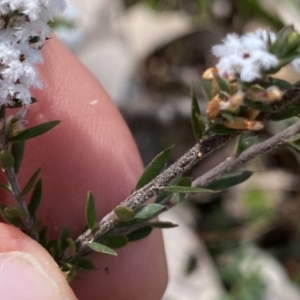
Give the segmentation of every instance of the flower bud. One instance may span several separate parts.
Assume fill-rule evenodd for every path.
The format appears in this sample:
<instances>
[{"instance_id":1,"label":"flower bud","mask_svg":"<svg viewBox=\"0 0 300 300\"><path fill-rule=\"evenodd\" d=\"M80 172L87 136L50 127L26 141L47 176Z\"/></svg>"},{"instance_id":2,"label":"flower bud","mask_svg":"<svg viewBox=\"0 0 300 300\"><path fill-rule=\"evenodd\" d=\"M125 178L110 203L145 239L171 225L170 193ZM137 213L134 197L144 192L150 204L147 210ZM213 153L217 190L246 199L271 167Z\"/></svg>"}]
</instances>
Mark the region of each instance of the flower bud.
<instances>
[{"instance_id":1,"label":"flower bud","mask_svg":"<svg viewBox=\"0 0 300 300\"><path fill-rule=\"evenodd\" d=\"M207 109L206 114L207 112L207 117L212 121L214 121L219 113L220 111L220 106L221 100L219 96L220 95L217 95L209 101L207 105Z\"/></svg>"}]
</instances>

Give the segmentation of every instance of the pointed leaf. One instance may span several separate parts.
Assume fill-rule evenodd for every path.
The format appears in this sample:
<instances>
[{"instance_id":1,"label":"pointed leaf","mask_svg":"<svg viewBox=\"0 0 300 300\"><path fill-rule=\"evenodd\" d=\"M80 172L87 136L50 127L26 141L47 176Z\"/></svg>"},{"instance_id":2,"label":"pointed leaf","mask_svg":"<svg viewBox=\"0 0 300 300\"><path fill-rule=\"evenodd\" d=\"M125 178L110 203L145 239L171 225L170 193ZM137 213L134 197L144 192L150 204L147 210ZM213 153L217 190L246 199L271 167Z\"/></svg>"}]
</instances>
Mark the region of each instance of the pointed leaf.
<instances>
[{"instance_id":1,"label":"pointed leaf","mask_svg":"<svg viewBox=\"0 0 300 300\"><path fill-rule=\"evenodd\" d=\"M66 252L68 253L68 256L73 257L76 255L76 249L77 251L75 241L70 237L69 236L66 240L66 241L68 244L69 245Z\"/></svg>"},{"instance_id":2,"label":"pointed leaf","mask_svg":"<svg viewBox=\"0 0 300 300\"><path fill-rule=\"evenodd\" d=\"M134 218L135 213L133 209L128 207L121 206L117 206L114 210L115 215L117 220L120 221L125 222L133 220Z\"/></svg>"},{"instance_id":3,"label":"pointed leaf","mask_svg":"<svg viewBox=\"0 0 300 300\"><path fill-rule=\"evenodd\" d=\"M41 170L40 167L32 176L27 183L23 189L21 193L21 197L23 197L29 193L34 186Z\"/></svg>"},{"instance_id":4,"label":"pointed leaf","mask_svg":"<svg viewBox=\"0 0 300 300\"><path fill-rule=\"evenodd\" d=\"M165 191L169 191L173 193L187 193L185 194L192 193L205 193L205 194L209 193L213 193L217 192L215 190L207 189L198 188L194 187L176 186L171 186L169 187L161 187L160 189Z\"/></svg>"},{"instance_id":5,"label":"pointed leaf","mask_svg":"<svg viewBox=\"0 0 300 300\"><path fill-rule=\"evenodd\" d=\"M208 188L214 190L221 190L232 187L233 186L241 183L245 181L251 177L253 173L253 172L245 170L244 171L240 171L232 173L227 174L216 180L207 187Z\"/></svg>"},{"instance_id":6,"label":"pointed leaf","mask_svg":"<svg viewBox=\"0 0 300 300\"><path fill-rule=\"evenodd\" d=\"M296 150L297 150L298 153L300 150L300 145L296 143L292 142L288 143L290 145Z\"/></svg>"},{"instance_id":7,"label":"pointed leaf","mask_svg":"<svg viewBox=\"0 0 300 300\"><path fill-rule=\"evenodd\" d=\"M134 211L135 215L133 220L126 222L118 222L116 223L116 227L125 227L137 224L148 220L153 218L161 213L165 208L163 205L156 203L150 203L152 204L143 205L135 208Z\"/></svg>"},{"instance_id":8,"label":"pointed leaf","mask_svg":"<svg viewBox=\"0 0 300 300\"><path fill-rule=\"evenodd\" d=\"M243 141L241 150L244 151L253 146L257 142L258 138L257 136L252 136L245 138Z\"/></svg>"},{"instance_id":9,"label":"pointed leaf","mask_svg":"<svg viewBox=\"0 0 300 300\"><path fill-rule=\"evenodd\" d=\"M177 204L183 200L186 195L186 193L180 193L176 192L175 194L174 192L170 201L173 204ZM192 181L190 177L185 177L181 178L177 185L177 186L184 187L191 187Z\"/></svg>"},{"instance_id":10,"label":"pointed leaf","mask_svg":"<svg viewBox=\"0 0 300 300\"><path fill-rule=\"evenodd\" d=\"M14 158L12 154L11 155L10 151L4 150L2 150L0 154L1 158L1 165L3 169L7 169L13 167L14 165Z\"/></svg>"},{"instance_id":11,"label":"pointed leaf","mask_svg":"<svg viewBox=\"0 0 300 300\"><path fill-rule=\"evenodd\" d=\"M22 141L36 137L43 134L47 132L59 124L62 121L55 120L54 121L50 121L27 129L18 135L9 139L13 142Z\"/></svg>"},{"instance_id":12,"label":"pointed leaf","mask_svg":"<svg viewBox=\"0 0 300 300\"><path fill-rule=\"evenodd\" d=\"M14 158L14 170L16 174L18 173L20 166L22 162L25 146L24 140L20 142L16 142L12 144L11 152Z\"/></svg>"},{"instance_id":13,"label":"pointed leaf","mask_svg":"<svg viewBox=\"0 0 300 300\"><path fill-rule=\"evenodd\" d=\"M96 268L93 265L92 261L89 259L82 257L77 257L76 259L72 261L73 263L77 268L89 270L93 270Z\"/></svg>"},{"instance_id":14,"label":"pointed leaf","mask_svg":"<svg viewBox=\"0 0 300 300\"><path fill-rule=\"evenodd\" d=\"M75 278L77 274L77 270L76 269L72 269L64 273L65 274L65 278L66 278L68 282L70 282Z\"/></svg>"},{"instance_id":15,"label":"pointed leaf","mask_svg":"<svg viewBox=\"0 0 300 300\"><path fill-rule=\"evenodd\" d=\"M71 238L71 232L69 228L68 227L64 227L61 233L60 237L61 251L64 251L69 245L69 240L67 239Z\"/></svg>"},{"instance_id":16,"label":"pointed leaf","mask_svg":"<svg viewBox=\"0 0 300 300\"><path fill-rule=\"evenodd\" d=\"M154 158L146 168L143 173L138 182L135 189L137 190L141 188L147 184L161 173L170 157L172 149L172 147L169 148L163 151Z\"/></svg>"},{"instance_id":17,"label":"pointed leaf","mask_svg":"<svg viewBox=\"0 0 300 300\"><path fill-rule=\"evenodd\" d=\"M155 200L155 203L160 203L167 198L173 194L171 192L167 192L163 191L162 192L161 191ZM182 175L180 175L178 176L172 180L168 186L178 185L178 184L182 178Z\"/></svg>"},{"instance_id":18,"label":"pointed leaf","mask_svg":"<svg viewBox=\"0 0 300 300\"><path fill-rule=\"evenodd\" d=\"M107 246L113 248L119 248L123 247L128 243L128 239L125 235L119 234L115 234L111 235L108 235L103 238L103 243Z\"/></svg>"},{"instance_id":19,"label":"pointed leaf","mask_svg":"<svg viewBox=\"0 0 300 300\"><path fill-rule=\"evenodd\" d=\"M33 191L28 207L28 210L30 214L32 217L35 216L37 210L40 204L42 195L42 181L43 180L39 179L36 184Z\"/></svg>"},{"instance_id":20,"label":"pointed leaf","mask_svg":"<svg viewBox=\"0 0 300 300\"><path fill-rule=\"evenodd\" d=\"M288 90L292 87L292 84L289 82L285 80L277 78L272 78L272 85L274 85L278 87L279 89L283 91Z\"/></svg>"},{"instance_id":21,"label":"pointed leaf","mask_svg":"<svg viewBox=\"0 0 300 300\"><path fill-rule=\"evenodd\" d=\"M110 248L105 245L95 242L88 242L85 244L93 250L97 252L98 252L111 255L117 256L117 252Z\"/></svg>"},{"instance_id":22,"label":"pointed leaf","mask_svg":"<svg viewBox=\"0 0 300 300\"><path fill-rule=\"evenodd\" d=\"M26 216L26 214L23 210L18 207L7 207L4 209L4 213L6 217L13 218L22 218Z\"/></svg>"},{"instance_id":23,"label":"pointed leaf","mask_svg":"<svg viewBox=\"0 0 300 300\"><path fill-rule=\"evenodd\" d=\"M86 215L86 221L89 228L89 229L93 230L97 224L97 219L95 203L93 194L89 191L88 193L86 207L85 211Z\"/></svg>"},{"instance_id":24,"label":"pointed leaf","mask_svg":"<svg viewBox=\"0 0 300 300\"><path fill-rule=\"evenodd\" d=\"M300 107L298 106L290 106L281 111L278 115L273 118L272 119L272 120L279 121L291 118L292 117L300 117Z\"/></svg>"},{"instance_id":25,"label":"pointed leaf","mask_svg":"<svg viewBox=\"0 0 300 300\"><path fill-rule=\"evenodd\" d=\"M261 101L255 101L247 99L244 99L244 103L248 105L247 106L253 109L266 112L271 112L273 110L271 105L265 102Z\"/></svg>"},{"instance_id":26,"label":"pointed leaf","mask_svg":"<svg viewBox=\"0 0 300 300\"><path fill-rule=\"evenodd\" d=\"M205 129L205 125L204 123L201 119L201 112L199 107L198 102L196 95L194 91L192 91L192 101L191 120L192 126L195 138L198 142L202 137Z\"/></svg>"},{"instance_id":27,"label":"pointed leaf","mask_svg":"<svg viewBox=\"0 0 300 300\"><path fill-rule=\"evenodd\" d=\"M203 80L203 86L204 92L206 96L207 100L210 100L213 96L213 92L212 94L213 88L211 81L207 80Z\"/></svg>"},{"instance_id":28,"label":"pointed leaf","mask_svg":"<svg viewBox=\"0 0 300 300\"><path fill-rule=\"evenodd\" d=\"M230 94L230 90L229 83L221 77L220 76L216 76L216 77L220 90L225 92L229 94Z\"/></svg>"},{"instance_id":29,"label":"pointed leaf","mask_svg":"<svg viewBox=\"0 0 300 300\"><path fill-rule=\"evenodd\" d=\"M234 153L235 156L237 156L239 155L246 150L251 147L257 142L258 138L257 136L252 136L245 138L244 139L243 135L240 135L237 140L236 143Z\"/></svg>"},{"instance_id":30,"label":"pointed leaf","mask_svg":"<svg viewBox=\"0 0 300 300\"><path fill-rule=\"evenodd\" d=\"M19 217L11 217L8 215L6 215L7 209L10 209L6 205L0 204L0 208L2 216L4 217L6 221L7 221L11 224L21 229L25 229L25 227L22 221Z\"/></svg>"},{"instance_id":31,"label":"pointed leaf","mask_svg":"<svg viewBox=\"0 0 300 300\"><path fill-rule=\"evenodd\" d=\"M170 222L164 221L166 222L162 221L157 221L159 222L151 222L149 225L153 226L152 227L165 229L168 228L174 228L180 226L178 225Z\"/></svg>"},{"instance_id":32,"label":"pointed leaf","mask_svg":"<svg viewBox=\"0 0 300 300\"><path fill-rule=\"evenodd\" d=\"M134 231L127 235L128 241L135 241L146 237L152 232L153 228L150 226L147 226L143 227Z\"/></svg>"},{"instance_id":33,"label":"pointed leaf","mask_svg":"<svg viewBox=\"0 0 300 300\"><path fill-rule=\"evenodd\" d=\"M134 220L146 221L146 220L154 218L156 216L162 212L165 208L164 206L156 203L153 203L145 205L135 208L135 213Z\"/></svg>"}]
</instances>

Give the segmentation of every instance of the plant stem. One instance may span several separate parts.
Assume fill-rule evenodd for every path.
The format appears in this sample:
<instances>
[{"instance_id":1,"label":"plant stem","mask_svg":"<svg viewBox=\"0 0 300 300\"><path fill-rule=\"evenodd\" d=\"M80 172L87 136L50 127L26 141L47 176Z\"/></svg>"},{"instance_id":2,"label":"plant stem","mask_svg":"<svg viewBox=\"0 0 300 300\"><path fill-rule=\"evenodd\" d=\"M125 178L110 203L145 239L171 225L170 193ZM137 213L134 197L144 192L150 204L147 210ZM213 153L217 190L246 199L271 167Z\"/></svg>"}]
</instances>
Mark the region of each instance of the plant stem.
<instances>
[{"instance_id":1,"label":"plant stem","mask_svg":"<svg viewBox=\"0 0 300 300\"><path fill-rule=\"evenodd\" d=\"M197 143L177 161L144 187L134 192L119 205L127 207L134 208L145 203L149 199L159 194L161 187L166 186L175 178L190 169L201 160L218 149L222 147L242 132L238 130L236 133L223 135L214 135L203 141ZM193 182L193 186L204 187L230 170L262 153L266 153L283 145L287 140L300 131L300 122L296 124L264 142L252 147L236 158L229 158L217 167L205 174ZM94 230L88 230L79 236L76 241L77 251L77 255L87 251L86 242L100 240L102 236L114 229L116 221L114 215L114 211L110 211L97 225ZM295 105L300 99L300 80L289 90L284 93L280 101L276 101L272 103L273 112L261 112L257 119L260 120L269 120L289 105ZM166 202L166 209L170 208ZM67 259L66 254L62 257Z\"/></svg>"},{"instance_id":2,"label":"plant stem","mask_svg":"<svg viewBox=\"0 0 300 300\"><path fill-rule=\"evenodd\" d=\"M11 191L16 202L20 209L25 213L24 224L27 232L30 233L33 223L33 221L30 215L25 201L21 194L20 188L18 182L16 174L13 167L8 168L3 170L9 183ZM8 150L8 144L7 129L5 124L6 114L6 107L2 106L0 108L0 121L2 126L0 132L0 151L4 150Z\"/></svg>"}]
</instances>

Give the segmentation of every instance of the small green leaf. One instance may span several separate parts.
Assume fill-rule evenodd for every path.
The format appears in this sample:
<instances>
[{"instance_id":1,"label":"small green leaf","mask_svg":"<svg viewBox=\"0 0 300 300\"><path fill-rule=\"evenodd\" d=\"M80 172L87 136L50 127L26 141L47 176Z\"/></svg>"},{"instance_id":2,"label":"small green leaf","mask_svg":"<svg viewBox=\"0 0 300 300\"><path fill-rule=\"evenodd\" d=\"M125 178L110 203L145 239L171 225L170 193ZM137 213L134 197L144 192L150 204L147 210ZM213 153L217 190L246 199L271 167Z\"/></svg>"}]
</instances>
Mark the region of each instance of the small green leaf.
<instances>
[{"instance_id":1,"label":"small green leaf","mask_svg":"<svg viewBox=\"0 0 300 300\"><path fill-rule=\"evenodd\" d=\"M287 144L291 145L295 150L297 150L298 153L300 150L300 145L297 143L291 142Z\"/></svg>"},{"instance_id":2,"label":"small green leaf","mask_svg":"<svg viewBox=\"0 0 300 300\"><path fill-rule=\"evenodd\" d=\"M252 136L245 138L242 143L242 149L241 147L242 152L246 150L256 144L256 143L258 139L258 137L256 136Z\"/></svg>"},{"instance_id":3,"label":"small green leaf","mask_svg":"<svg viewBox=\"0 0 300 300\"><path fill-rule=\"evenodd\" d=\"M278 115L273 118L272 119L272 120L277 121L279 121L291 118L292 117L300 117L300 107L298 106L290 106L281 111Z\"/></svg>"},{"instance_id":4,"label":"small green leaf","mask_svg":"<svg viewBox=\"0 0 300 300\"><path fill-rule=\"evenodd\" d=\"M170 157L172 149L172 147L169 148L163 151L154 158L146 168L143 173L138 182L135 189L137 190L141 188L147 184L161 173Z\"/></svg>"},{"instance_id":5,"label":"small green leaf","mask_svg":"<svg viewBox=\"0 0 300 300\"><path fill-rule=\"evenodd\" d=\"M236 122L235 121L235 117L231 114L226 112L222 112L221 114L223 118L227 120L232 123Z\"/></svg>"},{"instance_id":6,"label":"small green leaf","mask_svg":"<svg viewBox=\"0 0 300 300\"><path fill-rule=\"evenodd\" d=\"M230 94L230 88L228 82L221 77L220 76L216 76L216 77L220 90L225 92L229 94Z\"/></svg>"},{"instance_id":7,"label":"small green leaf","mask_svg":"<svg viewBox=\"0 0 300 300\"><path fill-rule=\"evenodd\" d=\"M165 208L164 206L157 203L151 203L146 205L145 205L135 208L135 213L134 220L146 221L146 220L154 218L156 216L162 212Z\"/></svg>"},{"instance_id":8,"label":"small green leaf","mask_svg":"<svg viewBox=\"0 0 300 300\"><path fill-rule=\"evenodd\" d=\"M173 204L177 204L181 202L184 198L186 195L186 193L181 193L175 192L177 193L173 193L172 197L170 202ZM182 177L184 178L181 178L176 186L185 187L191 187L192 182L191 178L187 177Z\"/></svg>"},{"instance_id":9,"label":"small green leaf","mask_svg":"<svg viewBox=\"0 0 300 300\"><path fill-rule=\"evenodd\" d=\"M135 215L133 220L126 222L118 222L116 223L116 227L125 227L140 223L148 220L153 218L161 213L165 208L163 205L156 203L151 203L149 204L140 206L135 208L134 211Z\"/></svg>"},{"instance_id":10,"label":"small green leaf","mask_svg":"<svg viewBox=\"0 0 300 300\"><path fill-rule=\"evenodd\" d=\"M237 156L239 155L246 150L254 145L257 141L258 137L256 136L252 136L245 138L244 139L243 135L240 135L237 140L236 143L234 153L235 156Z\"/></svg>"},{"instance_id":11,"label":"small green leaf","mask_svg":"<svg viewBox=\"0 0 300 300\"><path fill-rule=\"evenodd\" d=\"M89 228L89 229L93 230L96 227L97 223L97 219L95 203L93 194L89 191L88 193L86 207L85 211L86 217L86 221Z\"/></svg>"},{"instance_id":12,"label":"small green leaf","mask_svg":"<svg viewBox=\"0 0 300 300\"><path fill-rule=\"evenodd\" d=\"M289 82L288 81L277 78L272 78L272 85L276 86L281 90L283 91L288 90L292 87L292 84Z\"/></svg>"},{"instance_id":13,"label":"small green leaf","mask_svg":"<svg viewBox=\"0 0 300 300\"><path fill-rule=\"evenodd\" d=\"M26 216L26 214L23 210L18 207L7 207L4 209L4 213L6 217L13 218L22 218Z\"/></svg>"},{"instance_id":14,"label":"small green leaf","mask_svg":"<svg viewBox=\"0 0 300 300\"><path fill-rule=\"evenodd\" d=\"M112 235L108 235L103 238L103 244L104 244L109 247L114 248L119 248L123 247L128 243L128 239L125 235L119 234L114 234Z\"/></svg>"},{"instance_id":15,"label":"small green leaf","mask_svg":"<svg viewBox=\"0 0 300 300\"><path fill-rule=\"evenodd\" d=\"M217 190L221 190L226 189L241 183L245 181L250 178L253 173L253 172L245 170L244 171L240 171L227 174L216 180L207 187L208 189Z\"/></svg>"},{"instance_id":16,"label":"small green leaf","mask_svg":"<svg viewBox=\"0 0 300 300\"><path fill-rule=\"evenodd\" d=\"M24 140L20 142L16 142L12 144L11 152L14 158L14 170L16 174L18 173L20 166L22 162L25 146Z\"/></svg>"},{"instance_id":17,"label":"small green leaf","mask_svg":"<svg viewBox=\"0 0 300 300\"><path fill-rule=\"evenodd\" d=\"M271 105L265 102L259 101L255 101L247 99L244 99L244 103L248 105L247 106L253 109L265 112L272 112L272 110L273 110Z\"/></svg>"},{"instance_id":18,"label":"small green leaf","mask_svg":"<svg viewBox=\"0 0 300 300\"><path fill-rule=\"evenodd\" d=\"M143 227L134 231L127 235L128 241L132 242L146 237L152 232L153 228L150 226L147 226Z\"/></svg>"},{"instance_id":19,"label":"small green leaf","mask_svg":"<svg viewBox=\"0 0 300 300\"><path fill-rule=\"evenodd\" d=\"M66 241L68 244L69 245L66 252L68 253L68 256L73 257L76 255L76 250L77 252L75 241L70 237L69 236L66 240Z\"/></svg>"},{"instance_id":20,"label":"small green leaf","mask_svg":"<svg viewBox=\"0 0 300 300\"><path fill-rule=\"evenodd\" d=\"M65 273L65 274L67 281L70 282L75 278L77 274L77 270L76 269L72 269L68 271Z\"/></svg>"},{"instance_id":21,"label":"small green leaf","mask_svg":"<svg viewBox=\"0 0 300 300\"><path fill-rule=\"evenodd\" d=\"M47 132L59 124L62 121L55 120L54 121L50 121L27 129L18 135L9 139L11 140L9 141L16 142L22 141L36 137L43 134Z\"/></svg>"},{"instance_id":22,"label":"small green leaf","mask_svg":"<svg viewBox=\"0 0 300 300\"><path fill-rule=\"evenodd\" d=\"M7 210L8 209L10 208L4 205L0 204L0 208L2 216L11 224L17 227L18 228L23 229L21 230L25 229L25 227L22 221L19 217L11 217L5 213L7 213ZM9 212L8 212L9 215L11 213Z\"/></svg>"},{"instance_id":23,"label":"small green leaf","mask_svg":"<svg viewBox=\"0 0 300 300\"><path fill-rule=\"evenodd\" d=\"M43 180L39 179L36 184L33 190L33 192L30 201L28 205L28 210L30 214L32 217L35 216L37 210L40 204L42 196L42 181Z\"/></svg>"},{"instance_id":24,"label":"small green leaf","mask_svg":"<svg viewBox=\"0 0 300 300\"><path fill-rule=\"evenodd\" d=\"M210 189L205 189L193 187L183 186L166 186L168 187L163 187L159 188L162 190L167 191L174 193L205 193L205 194L209 193L213 193L217 192L214 190L214 191Z\"/></svg>"},{"instance_id":25,"label":"small green leaf","mask_svg":"<svg viewBox=\"0 0 300 300\"><path fill-rule=\"evenodd\" d=\"M162 193L161 191L155 200L155 203L160 203L167 198L173 194L170 192L165 192L163 191ZM182 178L182 175L180 175L178 176L172 180L168 186L178 185L178 184Z\"/></svg>"},{"instance_id":26,"label":"small green leaf","mask_svg":"<svg viewBox=\"0 0 300 300\"><path fill-rule=\"evenodd\" d=\"M14 158L12 154L11 155L10 151L4 150L2 150L0 154L1 158L1 164L3 169L7 169L13 167L14 165Z\"/></svg>"},{"instance_id":27,"label":"small green leaf","mask_svg":"<svg viewBox=\"0 0 300 300\"><path fill-rule=\"evenodd\" d=\"M85 244L93 250L97 252L98 252L111 255L117 256L117 252L114 250L110 248L105 245L95 242L88 242Z\"/></svg>"},{"instance_id":28,"label":"small green leaf","mask_svg":"<svg viewBox=\"0 0 300 300\"><path fill-rule=\"evenodd\" d=\"M198 102L196 95L194 91L192 91L192 101L191 120L192 126L194 134L195 137L198 142L202 137L205 129L205 125L201 118L201 112L199 107Z\"/></svg>"},{"instance_id":29,"label":"small green leaf","mask_svg":"<svg viewBox=\"0 0 300 300\"><path fill-rule=\"evenodd\" d=\"M32 176L27 183L23 189L21 193L21 197L23 197L29 193L35 184L41 170L40 167Z\"/></svg>"},{"instance_id":30,"label":"small green leaf","mask_svg":"<svg viewBox=\"0 0 300 300\"><path fill-rule=\"evenodd\" d=\"M117 206L114 210L115 215L118 221L125 222L127 222L133 220L134 218L135 213L133 209L128 207L121 206Z\"/></svg>"},{"instance_id":31,"label":"small green leaf","mask_svg":"<svg viewBox=\"0 0 300 300\"><path fill-rule=\"evenodd\" d=\"M168 228L173 228L178 227L178 225L170 222L159 221L157 222L151 222L149 225L153 226L152 227L165 229Z\"/></svg>"},{"instance_id":32,"label":"small green leaf","mask_svg":"<svg viewBox=\"0 0 300 300\"><path fill-rule=\"evenodd\" d=\"M59 239L60 241L61 251L64 251L69 245L69 240L67 239L71 238L71 232L69 228L68 227L64 227L62 231Z\"/></svg>"},{"instance_id":33,"label":"small green leaf","mask_svg":"<svg viewBox=\"0 0 300 300\"><path fill-rule=\"evenodd\" d=\"M84 257L78 257L72 261L75 266L80 269L92 270L95 269L92 262L91 261L91 260Z\"/></svg>"},{"instance_id":34,"label":"small green leaf","mask_svg":"<svg viewBox=\"0 0 300 300\"><path fill-rule=\"evenodd\" d=\"M206 96L207 100L209 100L213 97L212 93L213 89L211 81L207 80L203 80L203 89Z\"/></svg>"}]
</instances>

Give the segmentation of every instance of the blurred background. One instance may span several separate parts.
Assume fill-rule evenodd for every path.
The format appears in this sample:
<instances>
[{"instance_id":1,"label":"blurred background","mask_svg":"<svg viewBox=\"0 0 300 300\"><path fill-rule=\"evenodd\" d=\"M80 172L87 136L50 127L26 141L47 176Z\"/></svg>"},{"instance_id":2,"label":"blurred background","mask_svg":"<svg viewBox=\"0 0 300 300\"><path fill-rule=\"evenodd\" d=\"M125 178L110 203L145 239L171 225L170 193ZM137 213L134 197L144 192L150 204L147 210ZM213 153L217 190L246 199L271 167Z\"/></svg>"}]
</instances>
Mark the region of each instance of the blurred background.
<instances>
[{"instance_id":1,"label":"blurred background","mask_svg":"<svg viewBox=\"0 0 300 300\"><path fill-rule=\"evenodd\" d=\"M206 103L201 88L201 74L207 68L213 66L216 62L211 54L211 46L217 44L230 32L242 33L260 28L277 31L286 24L293 24L300 31L300 0L85 0L68 0L69 7L65 14L55 20L55 33L79 58L95 76L104 87L121 111L136 141L145 164L149 163L154 156L167 147L174 144L173 161L193 145L194 141L190 123L190 92L192 86L195 91L204 110ZM163 300L272 300L300 300L300 154L287 147L252 161L242 168L255 171L254 176L244 183L224 192L207 196L193 196L189 201L162 215L162 219L181 224L178 228L163 230L169 267L170 281ZM232 143L206 159L189 173L193 177L201 175L233 153ZM294 120L290 119L284 122L273 122L266 125L264 130L258 134L260 141L289 126ZM300 79L288 68L281 71L277 76L293 82Z\"/></svg>"}]
</instances>

